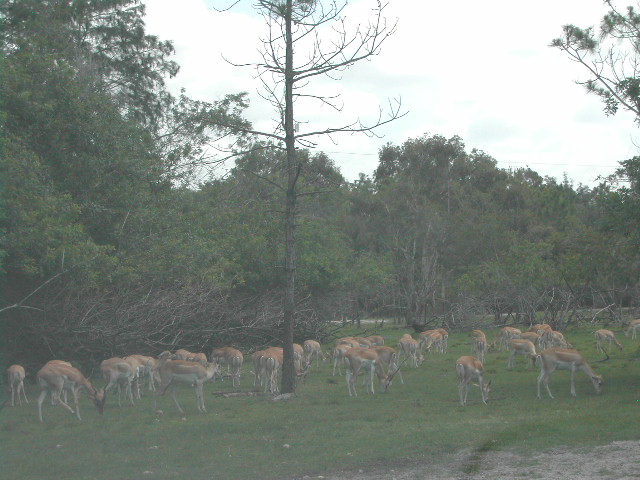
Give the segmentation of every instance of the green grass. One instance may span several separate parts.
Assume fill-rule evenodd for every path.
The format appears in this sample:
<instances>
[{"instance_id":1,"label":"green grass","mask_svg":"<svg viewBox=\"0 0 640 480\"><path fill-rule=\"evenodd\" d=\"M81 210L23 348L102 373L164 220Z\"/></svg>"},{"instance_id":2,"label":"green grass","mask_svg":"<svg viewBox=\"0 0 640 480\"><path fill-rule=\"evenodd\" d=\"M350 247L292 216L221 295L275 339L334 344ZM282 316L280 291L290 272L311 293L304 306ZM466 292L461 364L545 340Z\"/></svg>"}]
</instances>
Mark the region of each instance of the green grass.
<instances>
[{"instance_id":1,"label":"green grass","mask_svg":"<svg viewBox=\"0 0 640 480\"><path fill-rule=\"evenodd\" d=\"M577 377L577 399L569 395L569 372L557 371L549 382L556 399L535 399L538 369L527 370L523 357L518 358L514 371L507 370L507 353L491 351L485 364L486 378L494 381L489 405L482 404L477 386L470 389L467 408L459 406L454 365L458 356L471 353L468 333L451 334L447 355L428 354L426 363L418 369L404 368L405 386L396 378L389 392L367 395L359 382L357 398L349 398L344 377L332 377L329 362L312 372L291 401L273 402L265 397L222 398L210 394L216 390L232 390L227 381L205 386L208 414L197 413L193 390L181 387L179 397L187 413L180 416L169 396L159 398L162 417L153 413L149 394L134 406L119 407L112 396L102 417L85 396L81 400L82 423L60 407L43 406L44 425L37 420L36 389L32 382L26 386L30 404L14 408L7 406L0 413L1 479L81 479L245 479L296 478L306 475L325 475L337 470L367 468L409 461L437 462L442 456L466 449L473 453L460 471L473 474L485 452L504 449L537 453L556 446L588 447L613 441L640 438L636 423L640 407L640 365L637 361L637 344L618 334L626 350L613 352L608 362L594 363L603 356L596 352L591 332L598 327L589 324L586 330L565 332L567 339L582 351L605 380L603 393L597 396L588 378L580 372ZM407 330L388 328L382 332L390 346ZM252 389L251 362L245 365L241 388Z\"/></svg>"}]
</instances>

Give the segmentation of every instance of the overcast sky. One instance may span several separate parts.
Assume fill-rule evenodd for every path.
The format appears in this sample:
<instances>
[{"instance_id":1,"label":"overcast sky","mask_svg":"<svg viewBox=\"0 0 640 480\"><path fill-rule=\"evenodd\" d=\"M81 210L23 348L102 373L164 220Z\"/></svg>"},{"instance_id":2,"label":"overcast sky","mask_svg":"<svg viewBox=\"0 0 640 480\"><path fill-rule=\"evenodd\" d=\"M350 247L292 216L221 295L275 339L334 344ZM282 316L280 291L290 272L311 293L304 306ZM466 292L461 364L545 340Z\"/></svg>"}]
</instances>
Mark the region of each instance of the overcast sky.
<instances>
[{"instance_id":1,"label":"overcast sky","mask_svg":"<svg viewBox=\"0 0 640 480\"><path fill-rule=\"evenodd\" d=\"M401 145L405 140L427 134L461 137L468 149L479 148L496 159L500 168L528 166L542 175L562 179L564 173L576 184L594 185L596 177L613 173L619 161L635 156L640 139L631 115L623 112L608 118L598 97L586 93L574 80L586 78L584 71L559 51L548 46L553 38L560 36L562 24L572 23L581 27L597 25L606 11L601 0L540 0L533 2L459 0L414 2L407 0L389 0L385 15L389 23L397 22L397 32L384 43L381 54L344 72L339 80L318 80L307 86L307 93L340 94L344 107L340 113L318 105L296 105L296 116L302 132L342 125L360 118L366 122L376 120L380 106L386 109L390 100L401 98L406 116L376 131L382 138L345 134L319 140L318 149L327 152L347 179L355 180L361 172L371 176L378 163L378 149L386 143ZM176 92L182 87L190 97L213 102L228 93L249 92L252 105L245 115L259 128L270 131L275 112L258 96L259 83L252 68L234 67L223 59L243 64L259 59L260 37L265 35L265 21L251 10L252 0L245 0L224 14L215 10L231 6L232 0L144 0L147 6L147 32L174 42L180 74L168 84ZM345 12L348 19L359 19L363 23L370 19L374 0L351 0Z\"/></svg>"}]
</instances>

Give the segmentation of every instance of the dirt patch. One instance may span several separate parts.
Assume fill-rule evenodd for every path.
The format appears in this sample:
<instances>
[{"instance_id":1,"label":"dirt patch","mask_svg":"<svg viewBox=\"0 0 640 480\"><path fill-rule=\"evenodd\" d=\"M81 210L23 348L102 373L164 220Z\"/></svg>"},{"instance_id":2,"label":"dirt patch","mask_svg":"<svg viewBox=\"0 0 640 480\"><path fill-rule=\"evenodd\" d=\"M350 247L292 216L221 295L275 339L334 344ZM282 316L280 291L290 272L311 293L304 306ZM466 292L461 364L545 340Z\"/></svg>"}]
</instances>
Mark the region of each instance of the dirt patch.
<instances>
[{"instance_id":1,"label":"dirt patch","mask_svg":"<svg viewBox=\"0 0 640 480\"><path fill-rule=\"evenodd\" d=\"M464 451L448 457L439 465L430 465L417 463L370 470L361 470L353 472L341 472L324 476L308 476L303 479L348 480L415 480L419 479L500 480L526 479L547 480L559 480L600 479L606 480L633 479L640 478L640 441L621 441L601 446L589 448L578 448L562 447L543 451L536 455L526 456L507 451L496 451L480 452Z\"/></svg>"}]
</instances>

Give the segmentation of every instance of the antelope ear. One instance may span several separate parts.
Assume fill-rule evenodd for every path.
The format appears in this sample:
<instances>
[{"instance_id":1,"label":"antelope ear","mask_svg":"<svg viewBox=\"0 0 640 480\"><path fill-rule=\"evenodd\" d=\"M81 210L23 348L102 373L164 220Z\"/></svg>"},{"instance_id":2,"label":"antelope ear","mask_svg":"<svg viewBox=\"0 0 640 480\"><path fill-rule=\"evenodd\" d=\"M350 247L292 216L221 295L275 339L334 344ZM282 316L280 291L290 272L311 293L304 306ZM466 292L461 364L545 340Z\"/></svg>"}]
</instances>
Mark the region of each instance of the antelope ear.
<instances>
[{"instance_id":1,"label":"antelope ear","mask_svg":"<svg viewBox=\"0 0 640 480\"><path fill-rule=\"evenodd\" d=\"M491 386L492 381L491 380L485 385L490 386Z\"/></svg>"}]
</instances>

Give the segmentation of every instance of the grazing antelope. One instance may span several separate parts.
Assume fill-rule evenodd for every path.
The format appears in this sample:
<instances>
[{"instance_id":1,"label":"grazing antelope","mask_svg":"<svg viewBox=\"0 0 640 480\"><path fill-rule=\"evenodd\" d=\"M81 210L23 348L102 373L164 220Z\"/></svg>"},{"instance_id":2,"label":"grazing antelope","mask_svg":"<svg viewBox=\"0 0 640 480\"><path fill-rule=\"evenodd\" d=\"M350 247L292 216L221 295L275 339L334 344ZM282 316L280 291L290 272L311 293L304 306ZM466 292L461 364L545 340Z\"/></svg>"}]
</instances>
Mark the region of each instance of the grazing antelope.
<instances>
[{"instance_id":1,"label":"grazing antelope","mask_svg":"<svg viewBox=\"0 0 640 480\"><path fill-rule=\"evenodd\" d=\"M440 353L444 353L445 347L444 345L445 341L445 337L442 332L446 330L440 329L433 329L431 330L424 331L419 334L419 341L418 347L421 353L425 349L430 352L433 350ZM410 335L406 334L405 335L410 337ZM448 334L446 336L448 339Z\"/></svg>"},{"instance_id":2,"label":"grazing antelope","mask_svg":"<svg viewBox=\"0 0 640 480\"><path fill-rule=\"evenodd\" d=\"M623 349L622 345L618 341L612 331L605 329L601 329L594 332L594 335L596 339L596 345L599 350L606 354L602 346L605 342L608 343L608 350L610 354L612 347L612 343L615 343L619 350Z\"/></svg>"},{"instance_id":3,"label":"grazing antelope","mask_svg":"<svg viewBox=\"0 0 640 480\"><path fill-rule=\"evenodd\" d=\"M488 342L485 333L481 330L473 330L472 334L474 355L476 356L479 361L483 363L485 360L486 355L488 351Z\"/></svg>"},{"instance_id":4,"label":"grazing antelope","mask_svg":"<svg viewBox=\"0 0 640 480\"><path fill-rule=\"evenodd\" d=\"M264 375L265 393L279 394L278 375L281 370L284 359L284 352L282 347L270 347L265 349L261 358L262 371Z\"/></svg>"},{"instance_id":5,"label":"grazing antelope","mask_svg":"<svg viewBox=\"0 0 640 480\"><path fill-rule=\"evenodd\" d=\"M142 380L146 372L146 365L147 359L141 356L137 355L130 355L122 358L123 360L130 364L133 371L133 379L131 384L134 398L140 401L141 397L141 387L143 380Z\"/></svg>"},{"instance_id":6,"label":"grazing antelope","mask_svg":"<svg viewBox=\"0 0 640 480\"><path fill-rule=\"evenodd\" d=\"M194 354L191 352L185 349L179 349L175 351L174 355L174 359L179 360L187 361L188 358L193 356Z\"/></svg>"},{"instance_id":7,"label":"grazing antelope","mask_svg":"<svg viewBox=\"0 0 640 480\"><path fill-rule=\"evenodd\" d=\"M371 349L377 353L380 362L390 378L390 379L398 373L401 383L405 383L398 363L398 352L393 348L388 346L380 345L371 347Z\"/></svg>"},{"instance_id":8,"label":"grazing antelope","mask_svg":"<svg viewBox=\"0 0 640 480\"><path fill-rule=\"evenodd\" d=\"M24 380L26 373L23 366L15 364L10 366L7 370L8 383L11 393L11 406L14 407L17 399L17 404L21 406L21 399L20 394L22 394L26 403L29 403L24 388Z\"/></svg>"},{"instance_id":9,"label":"grazing antelope","mask_svg":"<svg viewBox=\"0 0 640 480\"><path fill-rule=\"evenodd\" d=\"M326 363L327 358L322 350L320 343L314 340L308 339L303 342L303 347L305 355L304 357L304 361L306 365L311 365L316 359L321 358L323 363Z\"/></svg>"},{"instance_id":10,"label":"grazing antelope","mask_svg":"<svg viewBox=\"0 0 640 480\"><path fill-rule=\"evenodd\" d=\"M385 338L379 335L370 335L372 336L365 337L370 343L371 341L372 346L384 346L385 344Z\"/></svg>"},{"instance_id":11,"label":"grazing antelope","mask_svg":"<svg viewBox=\"0 0 640 480\"><path fill-rule=\"evenodd\" d=\"M538 324L532 325L529 329L530 332L533 332L539 334L537 335L541 335L547 330L552 330L552 327L548 324L544 323L542 324Z\"/></svg>"},{"instance_id":12,"label":"grazing antelope","mask_svg":"<svg viewBox=\"0 0 640 480\"><path fill-rule=\"evenodd\" d=\"M144 382L144 378L148 378L148 387L149 391L155 391L155 367L157 360L154 358L149 356L134 354L122 358L131 364L137 370L136 381L137 398L140 399L142 390L141 386Z\"/></svg>"},{"instance_id":13,"label":"grazing antelope","mask_svg":"<svg viewBox=\"0 0 640 480\"><path fill-rule=\"evenodd\" d=\"M573 346L567 342L564 336L561 332L548 329L541 334L541 348L547 349L553 347L569 348L573 348Z\"/></svg>"},{"instance_id":14,"label":"grazing antelope","mask_svg":"<svg viewBox=\"0 0 640 480\"><path fill-rule=\"evenodd\" d=\"M510 355L508 361L508 368L514 368L515 360L516 355L524 355L528 359L531 366L534 366L537 356L535 346L531 341L523 339L512 339L509 343Z\"/></svg>"},{"instance_id":15,"label":"grazing antelope","mask_svg":"<svg viewBox=\"0 0 640 480\"><path fill-rule=\"evenodd\" d=\"M204 366L197 362L190 362L182 360L169 360L164 358L159 367L159 372L161 381L153 402L153 408L156 412L157 399L159 395L164 395L167 389L171 386L171 395L175 405L180 413L184 415L184 411L176 397L177 383L183 383L195 388L197 410L206 414L206 410L203 391L203 384L214 376L218 370L218 365L215 363L208 363Z\"/></svg>"},{"instance_id":16,"label":"grazing antelope","mask_svg":"<svg viewBox=\"0 0 640 480\"><path fill-rule=\"evenodd\" d=\"M39 419L43 423L42 410L42 404L48 392L56 399L56 402L72 413L76 413L78 420L81 420L78 397L79 391L84 391L93 402L101 415L104 410L104 406L106 399L106 394L103 389L97 391L91 383L79 370L72 366L61 363L50 362L41 368L36 375L36 381L41 390L37 402ZM70 391L74 397L75 412L61 397L61 392L66 389Z\"/></svg>"},{"instance_id":17,"label":"grazing antelope","mask_svg":"<svg viewBox=\"0 0 640 480\"><path fill-rule=\"evenodd\" d=\"M447 353L448 349L448 337L449 335L447 330L442 328L438 328L437 330L442 336L441 353Z\"/></svg>"},{"instance_id":18,"label":"grazing antelope","mask_svg":"<svg viewBox=\"0 0 640 480\"><path fill-rule=\"evenodd\" d=\"M134 404L132 389L132 384L136 375L136 371L131 363L119 357L112 358L103 360L100 365L100 369L107 384L104 388L105 393L110 391L112 388L117 387L118 393L118 405L121 406L121 389L124 388L125 392L125 397L128 397L132 405Z\"/></svg>"},{"instance_id":19,"label":"grazing antelope","mask_svg":"<svg viewBox=\"0 0 640 480\"><path fill-rule=\"evenodd\" d=\"M293 351L294 367L296 371L302 371L306 365L303 365L304 361L304 348L299 344L293 342Z\"/></svg>"},{"instance_id":20,"label":"grazing antelope","mask_svg":"<svg viewBox=\"0 0 640 480\"><path fill-rule=\"evenodd\" d=\"M259 386L257 385L263 386L265 378L264 374L262 370L263 366L262 365L262 358L265 352L264 350L260 350L252 353L252 360L254 371L254 379L253 386Z\"/></svg>"},{"instance_id":21,"label":"grazing antelope","mask_svg":"<svg viewBox=\"0 0 640 480\"><path fill-rule=\"evenodd\" d=\"M526 332L522 332L520 339L527 340L531 342L538 348L542 347L541 340L541 336L535 332L528 331Z\"/></svg>"},{"instance_id":22,"label":"grazing antelope","mask_svg":"<svg viewBox=\"0 0 640 480\"><path fill-rule=\"evenodd\" d=\"M632 339L636 339L636 331L640 326L640 319L636 319L631 321L630 322L627 329L625 333L625 336L629 336L630 333Z\"/></svg>"},{"instance_id":23,"label":"grazing antelope","mask_svg":"<svg viewBox=\"0 0 640 480\"><path fill-rule=\"evenodd\" d=\"M482 397L483 403L487 404L491 387L491 381L485 384L483 379L484 369L482 362L472 356L461 356L456 363L456 371L459 381L459 386L458 386L460 402L462 406L466 406L467 402L468 387L472 379L477 378Z\"/></svg>"},{"instance_id":24,"label":"grazing antelope","mask_svg":"<svg viewBox=\"0 0 640 480\"><path fill-rule=\"evenodd\" d=\"M404 334L400 339L398 345L398 349L403 355L405 359L409 358L413 367L416 368L424 363L425 357L420 351L419 342L412 337L408 334Z\"/></svg>"},{"instance_id":25,"label":"grazing antelope","mask_svg":"<svg viewBox=\"0 0 640 480\"><path fill-rule=\"evenodd\" d=\"M562 348L553 347L545 350L536 357L540 360L541 372L538 378L537 387L537 397L540 398L540 387L543 382L550 397L554 398L550 391L548 383L551 375L555 370L570 370L571 374L571 395L576 397L575 386L575 372L582 371L589 376L596 391L599 395L603 382L603 378L594 372L588 364L582 354L575 350Z\"/></svg>"},{"instance_id":26,"label":"grazing antelope","mask_svg":"<svg viewBox=\"0 0 640 480\"><path fill-rule=\"evenodd\" d=\"M341 371L340 366L344 361L344 355L350 348L354 348L347 344L337 344L332 351L332 355L334 363L333 368L333 372L332 376L335 376L336 367L340 376L343 376Z\"/></svg>"},{"instance_id":27,"label":"grazing antelope","mask_svg":"<svg viewBox=\"0 0 640 480\"><path fill-rule=\"evenodd\" d=\"M512 339L520 337L522 333L521 330L513 327L503 327L498 333L491 347L496 348L500 351L507 350L508 348L508 342Z\"/></svg>"},{"instance_id":28,"label":"grazing antelope","mask_svg":"<svg viewBox=\"0 0 640 480\"><path fill-rule=\"evenodd\" d=\"M212 360L220 365L226 364L228 373L231 377L233 386L239 388L240 384L241 369L244 361L244 357L241 351L233 347L228 346L215 349L212 354ZM255 384L255 376L254 378L254 386Z\"/></svg>"},{"instance_id":29,"label":"grazing antelope","mask_svg":"<svg viewBox=\"0 0 640 480\"><path fill-rule=\"evenodd\" d=\"M361 369L365 374L366 392L374 394L373 374L376 374L385 390L388 388L390 379L383 369L378 355L374 350L369 348L356 347L350 349L345 353L344 360L346 368L346 374L345 376L350 396L357 396L356 387L356 379Z\"/></svg>"}]
</instances>

